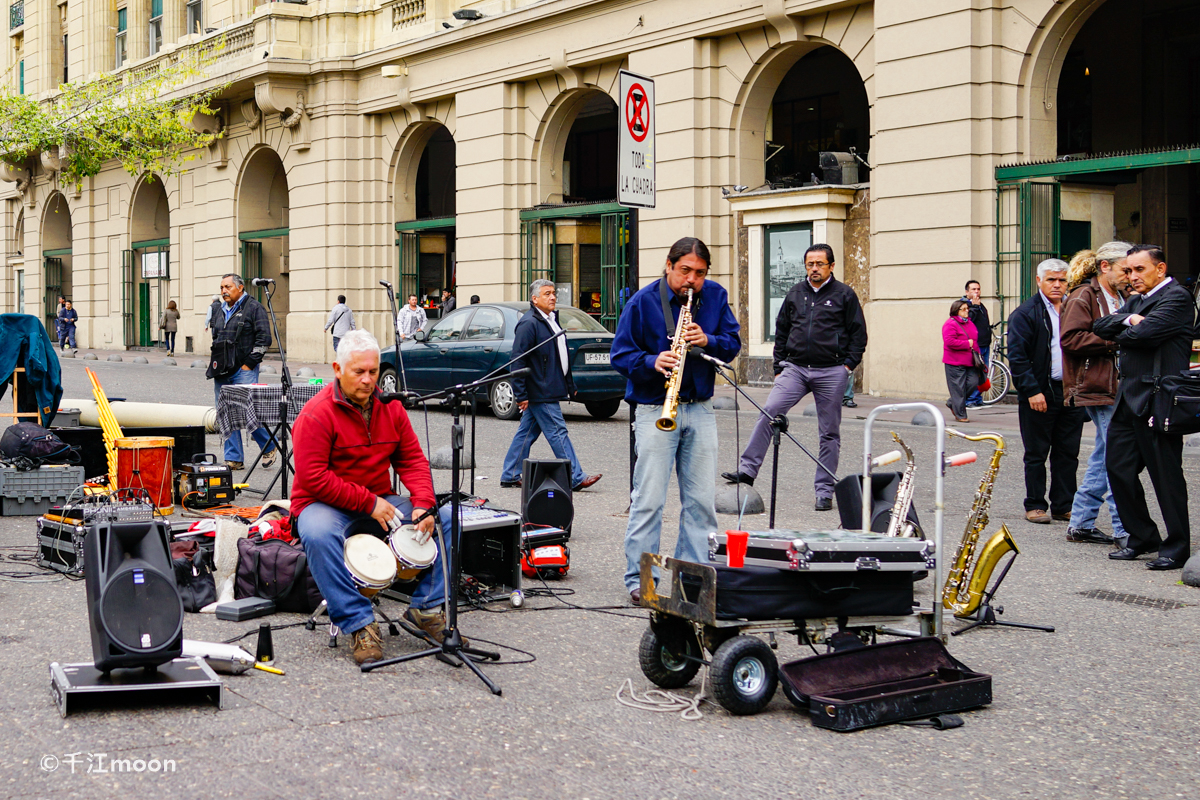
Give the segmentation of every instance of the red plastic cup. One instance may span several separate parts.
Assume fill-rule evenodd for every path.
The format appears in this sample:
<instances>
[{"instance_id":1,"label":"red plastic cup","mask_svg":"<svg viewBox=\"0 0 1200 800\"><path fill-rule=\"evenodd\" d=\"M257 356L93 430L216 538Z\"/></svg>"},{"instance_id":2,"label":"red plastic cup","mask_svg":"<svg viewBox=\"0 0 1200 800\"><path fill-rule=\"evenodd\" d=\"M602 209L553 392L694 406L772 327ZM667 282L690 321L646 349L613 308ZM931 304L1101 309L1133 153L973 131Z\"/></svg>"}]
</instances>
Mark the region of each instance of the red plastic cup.
<instances>
[{"instance_id":1,"label":"red plastic cup","mask_svg":"<svg viewBox=\"0 0 1200 800\"><path fill-rule=\"evenodd\" d=\"M739 568L744 567L748 543L749 533L745 531L726 530L727 541L726 548L727 548L728 566Z\"/></svg>"}]
</instances>

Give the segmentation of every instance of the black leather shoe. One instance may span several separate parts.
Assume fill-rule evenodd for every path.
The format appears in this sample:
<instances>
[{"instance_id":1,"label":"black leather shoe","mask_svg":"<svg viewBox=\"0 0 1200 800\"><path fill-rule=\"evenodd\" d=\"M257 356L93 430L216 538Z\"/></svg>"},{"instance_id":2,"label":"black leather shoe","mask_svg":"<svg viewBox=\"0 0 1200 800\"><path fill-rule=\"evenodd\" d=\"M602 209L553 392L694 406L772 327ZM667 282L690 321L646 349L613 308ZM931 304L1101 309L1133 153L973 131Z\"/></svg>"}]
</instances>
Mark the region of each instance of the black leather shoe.
<instances>
[{"instance_id":1,"label":"black leather shoe","mask_svg":"<svg viewBox=\"0 0 1200 800\"><path fill-rule=\"evenodd\" d=\"M832 510L833 505L832 498L827 497L823 498L817 498L814 507L816 511L827 511Z\"/></svg>"},{"instance_id":2,"label":"black leather shoe","mask_svg":"<svg viewBox=\"0 0 1200 800\"><path fill-rule=\"evenodd\" d=\"M521 488L522 484L522 479L518 479L514 481L508 481L500 480L500 488Z\"/></svg>"},{"instance_id":3,"label":"black leather shoe","mask_svg":"<svg viewBox=\"0 0 1200 800\"><path fill-rule=\"evenodd\" d=\"M1066 539L1071 542L1092 543L1112 545L1113 541L1112 537L1095 528L1080 529L1069 527L1066 535Z\"/></svg>"},{"instance_id":4,"label":"black leather shoe","mask_svg":"<svg viewBox=\"0 0 1200 800\"><path fill-rule=\"evenodd\" d=\"M1139 556L1146 554L1154 551L1131 547L1126 547L1109 553L1108 557L1113 560L1130 561L1137 560Z\"/></svg>"},{"instance_id":5,"label":"black leather shoe","mask_svg":"<svg viewBox=\"0 0 1200 800\"><path fill-rule=\"evenodd\" d=\"M1173 559L1166 557L1160 557L1149 561L1146 565L1146 569L1161 571L1181 569L1185 566L1185 560L1181 559Z\"/></svg>"},{"instance_id":6,"label":"black leather shoe","mask_svg":"<svg viewBox=\"0 0 1200 800\"><path fill-rule=\"evenodd\" d=\"M741 483L750 486L754 484L755 478L739 471L737 472L723 472L721 475L728 483L733 484Z\"/></svg>"}]
</instances>

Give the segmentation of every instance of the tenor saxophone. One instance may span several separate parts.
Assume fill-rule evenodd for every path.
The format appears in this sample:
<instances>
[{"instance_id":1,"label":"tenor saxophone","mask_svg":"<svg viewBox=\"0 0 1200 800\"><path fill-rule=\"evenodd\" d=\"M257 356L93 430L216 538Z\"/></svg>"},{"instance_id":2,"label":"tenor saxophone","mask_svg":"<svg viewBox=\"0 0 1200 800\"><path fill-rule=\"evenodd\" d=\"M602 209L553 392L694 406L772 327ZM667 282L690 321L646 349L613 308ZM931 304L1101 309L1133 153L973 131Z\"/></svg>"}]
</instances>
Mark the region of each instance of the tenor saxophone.
<instances>
[{"instance_id":1,"label":"tenor saxophone","mask_svg":"<svg viewBox=\"0 0 1200 800\"><path fill-rule=\"evenodd\" d=\"M992 494L1001 459L1005 451L1004 438L993 431L970 436L949 428L947 434L975 442L990 441L996 444L987 469L982 477L969 514L962 540L946 578L942 596L943 606L957 617L969 617L977 611L990 582L993 571L1003 556L1008 552L1019 553L1019 549L1006 525L990 537L976 555L977 544L989 521L988 513Z\"/></svg>"},{"instance_id":2,"label":"tenor saxophone","mask_svg":"<svg viewBox=\"0 0 1200 800\"><path fill-rule=\"evenodd\" d=\"M890 536L913 537L919 533L914 524L906 519L911 504L913 492L913 477L915 470L915 460L911 450L897 433L892 432L892 437L904 452L906 459L906 466L897 490L886 535Z\"/></svg>"},{"instance_id":3,"label":"tenor saxophone","mask_svg":"<svg viewBox=\"0 0 1200 800\"><path fill-rule=\"evenodd\" d=\"M687 302L680 312L674 337L672 341L671 351L678 359L668 378L666 385L666 394L663 405L662 413L656 422L656 427L663 431L671 431L675 430L681 384L689 345L684 339L684 331L692 322L691 308L693 291L690 287L687 291Z\"/></svg>"}]
</instances>

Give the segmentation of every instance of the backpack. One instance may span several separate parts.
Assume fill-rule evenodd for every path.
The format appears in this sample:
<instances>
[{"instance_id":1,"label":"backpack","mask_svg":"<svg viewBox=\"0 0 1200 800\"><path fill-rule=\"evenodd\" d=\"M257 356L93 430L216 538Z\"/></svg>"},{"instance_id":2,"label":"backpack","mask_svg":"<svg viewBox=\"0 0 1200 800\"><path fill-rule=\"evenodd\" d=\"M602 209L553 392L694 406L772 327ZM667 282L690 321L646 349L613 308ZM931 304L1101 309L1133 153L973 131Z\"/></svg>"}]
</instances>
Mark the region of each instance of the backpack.
<instances>
[{"instance_id":1,"label":"backpack","mask_svg":"<svg viewBox=\"0 0 1200 800\"><path fill-rule=\"evenodd\" d=\"M58 436L35 422L23 421L10 426L0 438L0 453L8 460L15 462L19 469L32 470L43 464L79 464L82 456L77 448L66 444Z\"/></svg>"}]
</instances>

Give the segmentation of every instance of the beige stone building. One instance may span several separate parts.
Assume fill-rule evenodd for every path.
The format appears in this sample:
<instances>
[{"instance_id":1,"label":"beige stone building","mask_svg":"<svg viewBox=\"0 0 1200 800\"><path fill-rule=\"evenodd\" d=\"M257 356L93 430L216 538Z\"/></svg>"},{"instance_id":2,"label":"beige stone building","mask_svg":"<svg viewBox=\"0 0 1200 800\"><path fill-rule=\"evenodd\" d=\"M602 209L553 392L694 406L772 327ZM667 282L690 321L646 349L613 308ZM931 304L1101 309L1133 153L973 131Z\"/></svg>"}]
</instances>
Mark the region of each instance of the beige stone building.
<instances>
[{"instance_id":1,"label":"beige stone building","mask_svg":"<svg viewBox=\"0 0 1200 800\"><path fill-rule=\"evenodd\" d=\"M150 345L160 308L173 298L183 312L178 350L207 351L203 317L223 272L274 277L290 355L306 361L331 356L323 325L336 296L343 292L365 326L390 340L382 278L431 300L445 284L465 298L517 300L530 276L551 276L567 299L613 324L621 286L654 278L670 243L684 234L702 237L714 251L713 276L727 286L744 328L745 375L768 376L773 315L807 242L828 241L838 254L838 271L865 299L871 338L862 378L869 392L942 397L939 325L969 277L980 279L996 319L1029 291L1031 267L1040 259L1119 236L1164 244L1176 275L1190 276L1197 242L1190 233L1200 208L1200 150L1200 47L1193 38L1200 3L1163 0L765 0L386 0L253 3L246 0L20 0L11 5L8 44L0 58L9 90L45 98L61 83L116 69L141 69L184 48L216 48L209 80L228 84L213 125L225 134L175 179L130 176L114 165L80 187L59 187L52 153L0 169L0 210L6 254L0 300L4 310L49 314L59 291L76 302L82 347L118 348ZM632 214L615 203L617 132L627 113L617 87L622 68L655 79L657 207ZM858 153L827 174L820 152Z\"/></svg>"}]
</instances>

